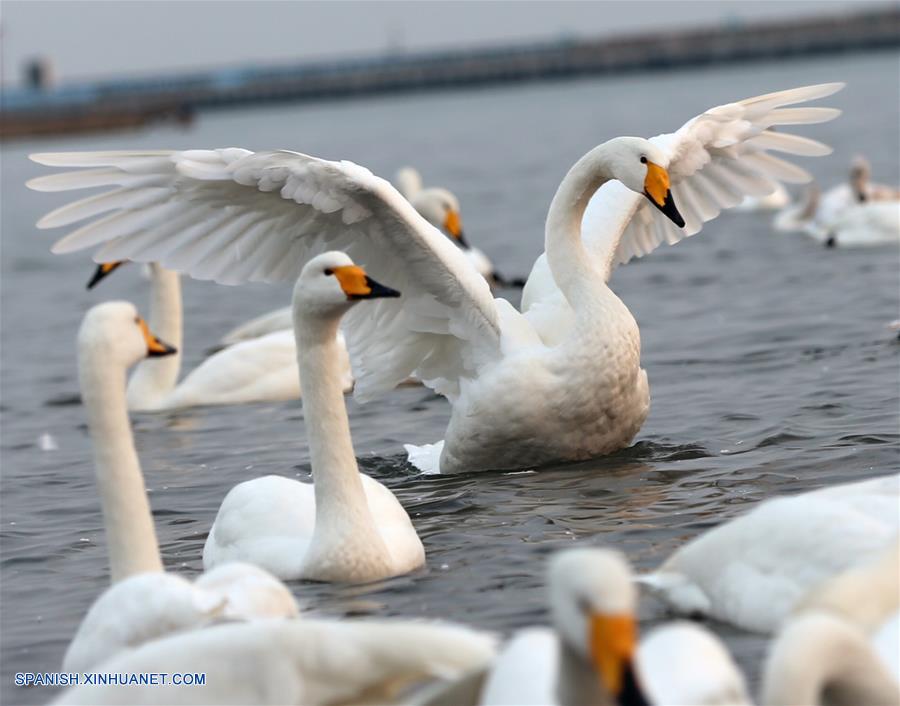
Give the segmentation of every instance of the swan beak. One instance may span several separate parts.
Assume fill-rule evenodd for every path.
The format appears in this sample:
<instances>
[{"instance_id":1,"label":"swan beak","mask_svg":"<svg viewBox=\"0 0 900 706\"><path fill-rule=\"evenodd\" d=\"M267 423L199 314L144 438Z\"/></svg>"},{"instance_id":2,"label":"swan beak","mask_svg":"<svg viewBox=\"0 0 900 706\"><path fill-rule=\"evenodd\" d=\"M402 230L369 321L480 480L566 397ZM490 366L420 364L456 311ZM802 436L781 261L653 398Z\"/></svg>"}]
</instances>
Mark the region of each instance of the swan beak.
<instances>
[{"instance_id":1,"label":"swan beak","mask_svg":"<svg viewBox=\"0 0 900 706\"><path fill-rule=\"evenodd\" d=\"M340 285L349 300L400 297L400 292L380 284L368 276L361 267L354 265L331 268Z\"/></svg>"},{"instance_id":2,"label":"swan beak","mask_svg":"<svg viewBox=\"0 0 900 706\"><path fill-rule=\"evenodd\" d=\"M633 616L629 614L612 615L604 614L593 614L590 619L589 647L592 661L605 689L615 697L619 697L626 688L637 643L637 627Z\"/></svg>"},{"instance_id":3,"label":"swan beak","mask_svg":"<svg viewBox=\"0 0 900 706\"><path fill-rule=\"evenodd\" d=\"M161 340L152 333L144 319L139 318L138 323L140 327L147 345L147 357L160 357L170 355L177 353L177 349Z\"/></svg>"},{"instance_id":4,"label":"swan beak","mask_svg":"<svg viewBox=\"0 0 900 706\"><path fill-rule=\"evenodd\" d=\"M644 195L663 213L673 222L680 227L685 227L685 221L677 209L671 194L669 176L666 169L652 162L648 162L644 186Z\"/></svg>"},{"instance_id":5,"label":"swan beak","mask_svg":"<svg viewBox=\"0 0 900 706\"><path fill-rule=\"evenodd\" d=\"M101 263L97 268L87 285L87 289L91 289L99 283L104 278L127 261L122 260L108 263Z\"/></svg>"},{"instance_id":6,"label":"swan beak","mask_svg":"<svg viewBox=\"0 0 900 706\"><path fill-rule=\"evenodd\" d=\"M469 247L463 232L460 215L458 211L450 209L447 213L444 223L444 230L451 235L459 244L465 248Z\"/></svg>"}]
</instances>

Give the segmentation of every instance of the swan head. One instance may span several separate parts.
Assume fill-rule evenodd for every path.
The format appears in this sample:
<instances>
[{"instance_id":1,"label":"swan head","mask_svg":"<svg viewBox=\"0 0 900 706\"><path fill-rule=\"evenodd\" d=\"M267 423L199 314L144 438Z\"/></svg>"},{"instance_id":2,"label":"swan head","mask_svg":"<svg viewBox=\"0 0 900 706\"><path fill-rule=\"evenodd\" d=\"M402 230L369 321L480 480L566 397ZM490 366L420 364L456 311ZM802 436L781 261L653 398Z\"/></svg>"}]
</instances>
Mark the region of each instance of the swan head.
<instances>
[{"instance_id":1,"label":"swan head","mask_svg":"<svg viewBox=\"0 0 900 706\"><path fill-rule=\"evenodd\" d=\"M618 137L603 144L604 154L613 176L631 190L642 194L658 209L679 227L684 227L685 223L675 204L670 188L670 179L667 169L670 160L661 149L646 139L635 137Z\"/></svg>"},{"instance_id":2,"label":"swan head","mask_svg":"<svg viewBox=\"0 0 900 706\"><path fill-rule=\"evenodd\" d=\"M131 303L119 301L101 303L91 308L85 316L78 335L79 352L88 353L102 352L107 361L111 359L127 368L147 357L157 357L175 354L177 350L154 335Z\"/></svg>"},{"instance_id":3,"label":"swan head","mask_svg":"<svg viewBox=\"0 0 900 706\"><path fill-rule=\"evenodd\" d=\"M295 311L327 317L341 315L355 303L367 299L399 297L400 292L380 284L368 276L363 268L355 264L351 258L343 252L331 251L315 257L306 264L301 272L294 289L294 303Z\"/></svg>"},{"instance_id":4,"label":"swan head","mask_svg":"<svg viewBox=\"0 0 900 706\"><path fill-rule=\"evenodd\" d=\"M637 594L627 560L617 551L595 548L576 548L559 553L550 563L548 580L552 619L561 639L577 654L594 667L605 689L616 698L621 697L626 690L638 688L634 678L634 661L637 644L637 626L635 618Z\"/></svg>"},{"instance_id":5,"label":"swan head","mask_svg":"<svg viewBox=\"0 0 900 706\"><path fill-rule=\"evenodd\" d=\"M464 248L469 247L464 235L460 215L460 206L457 197L451 192L443 188L433 187L421 191L412 198L411 202L418 212L427 220Z\"/></svg>"},{"instance_id":6,"label":"swan head","mask_svg":"<svg viewBox=\"0 0 900 706\"><path fill-rule=\"evenodd\" d=\"M857 155L854 159L851 165L850 176L851 185L858 202L864 202L867 200L867 188L871 170L868 160L864 157Z\"/></svg>"}]
</instances>

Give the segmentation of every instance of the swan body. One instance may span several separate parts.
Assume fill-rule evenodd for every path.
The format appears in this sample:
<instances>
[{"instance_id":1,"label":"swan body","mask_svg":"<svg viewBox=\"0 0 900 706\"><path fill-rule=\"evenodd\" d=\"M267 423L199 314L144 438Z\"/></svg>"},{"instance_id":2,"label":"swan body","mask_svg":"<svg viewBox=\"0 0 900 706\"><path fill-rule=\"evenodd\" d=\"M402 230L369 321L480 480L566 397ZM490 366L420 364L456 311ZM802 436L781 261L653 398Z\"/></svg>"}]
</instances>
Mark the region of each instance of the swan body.
<instances>
[{"instance_id":1,"label":"swan body","mask_svg":"<svg viewBox=\"0 0 900 706\"><path fill-rule=\"evenodd\" d=\"M721 641L708 630L694 623L679 621L666 624L653 630L642 640L637 653L638 672L652 704L685 704L695 706L734 706L751 703L744 676Z\"/></svg>"},{"instance_id":2,"label":"swan body","mask_svg":"<svg viewBox=\"0 0 900 706\"><path fill-rule=\"evenodd\" d=\"M106 184L121 187L54 211L39 226L65 225L111 211L110 215L82 226L53 246L56 253L96 247L95 259L156 260L193 276L232 284L252 280L280 281L296 277L305 262L322 246L342 248L405 293L402 301L386 300L347 315L344 329L355 377L354 396L363 403L413 377L449 399L453 410L437 465L441 473L530 467L550 462L582 460L625 447L641 427L649 409L649 386L640 362L640 336L634 317L606 283L614 266L699 231L703 223L748 195L769 193L779 181L806 181L808 173L768 151L815 156L830 152L826 146L809 139L767 129L772 125L823 122L838 115L830 108L788 107L836 92L841 84L828 84L770 94L714 108L686 123L678 132L647 140L629 137L612 139L584 155L563 179L551 205L545 229L545 252L530 275L543 286L528 286L521 313L504 300L493 298L486 282L471 267L464 254L427 221L390 184L351 162L331 162L288 151L253 153L241 149L32 155L40 164L92 168L30 180L32 189L59 190Z\"/></svg>"},{"instance_id":3,"label":"swan body","mask_svg":"<svg viewBox=\"0 0 900 706\"><path fill-rule=\"evenodd\" d=\"M654 573L638 579L679 613L705 615L752 631L768 633L775 630L813 587L857 563L876 557L894 541L900 529L897 507L900 500L900 475L895 474L855 483L834 486L806 493L767 500L748 512L701 535L680 548Z\"/></svg>"},{"instance_id":4,"label":"swan body","mask_svg":"<svg viewBox=\"0 0 900 706\"><path fill-rule=\"evenodd\" d=\"M125 370L149 354L160 356L172 353L171 346L158 342L128 302L109 302L93 307L86 315L79 333L79 376L94 449L97 482L102 508L113 584L97 598L80 625L64 659L64 668L81 671L93 667L117 652L172 633L199 627L219 618L236 619L297 615L299 609L289 590L275 578L254 566L231 564L191 582L177 576L164 573L143 478L134 446L125 400Z\"/></svg>"},{"instance_id":5,"label":"swan body","mask_svg":"<svg viewBox=\"0 0 900 706\"><path fill-rule=\"evenodd\" d=\"M170 678L165 685L82 685L66 690L53 704L232 704L245 706L251 704L311 706L335 704L392 702L401 688L430 679L449 679L489 662L494 652L493 639L484 634L448 624L405 621L345 621L272 619L250 623L222 625L158 640L122 654L104 663L101 671L108 674L175 673L206 674L205 685L175 685Z\"/></svg>"},{"instance_id":6,"label":"swan body","mask_svg":"<svg viewBox=\"0 0 900 706\"><path fill-rule=\"evenodd\" d=\"M315 257L304 268L294 290L293 311L300 374L305 388L304 407L312 460L312 485L274 475L243 482L230 491L221 506L204 547L203 562L208 569L230 560L245 560L265 568L280 578L300 578L327 581L364 582L413 571L424 563L424 549L404 509L390 491L375 480L359 472L353 451L345 407L336 335L340 318L360 299L397 296L396 292L371 283L370 291L356 293L335 277L342 272L361 272L345 254L334 252Z\"/></svg>"}]
</instances>

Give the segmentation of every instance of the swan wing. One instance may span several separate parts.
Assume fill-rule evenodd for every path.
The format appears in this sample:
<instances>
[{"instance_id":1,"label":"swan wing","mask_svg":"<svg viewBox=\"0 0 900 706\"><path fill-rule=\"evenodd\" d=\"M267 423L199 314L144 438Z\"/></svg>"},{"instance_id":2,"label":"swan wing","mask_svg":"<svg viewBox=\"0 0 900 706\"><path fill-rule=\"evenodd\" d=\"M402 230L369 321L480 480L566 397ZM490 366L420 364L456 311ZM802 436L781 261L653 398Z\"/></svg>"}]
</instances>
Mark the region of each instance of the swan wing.
<instances>
[{"instance_id":1,"label":"swan wing","mask_svg":"<svg viewBox=\"0 0 900 706\"><path fill-rule=\"evenodd\" d=\"M82 685L68 690L54 703L67 704L175 703L184 704L299 704L388 703L398 688L430 678L452 678L488 663L494 654L494 639L480 632L444 623L301 620L270 619L246 623L221 625L159 640L127 652L105 663L102 671L112 673L173 672L206 674L205 684L183 686L172 683L148 685Z\"/></svg>"},{"instance_id":2,"label":"swan wing","mask_svg":"<svg viewBox=\"0 0 900 706\"><path fill-rule=\"evenodd\" d=\"M680 548L653 574L641 576L638 580L679 612L709 615L750 630L761 632L773 632L809 591L827 579L863 561L877 559L896 538L900 529L900 517L896 511L900 494L900 475L895 474L857 483L834 486L812 492L769 499L748 512L701 535Z\"/></svg>"},{"instance_id":3,"label":"swan wing","mask_svg":"<svg viewBox=\"0 0 900 706\"><path fill-rule=\"evenodd\" d=\"M582 230L585 243L603 265L607 278L616 266L647 254L664 243L673 244L700 231L704 223L718 216L721 211L739 205L746 196L764 197L778 188L780 182L803 183L812 179L807 171L771 153L776 152L801 156L822 156L832 152L828 146L808 138L780 131L786 126L825 122L839 116L840 110L820 107L791 107L805 102L831 95L843 87L842 83L830 83L781 91L715 107L690 120L675 133L660 135L649 139L669 155L668 168L674 200L686 222L683 230L661 215L645 197L629 190L619 182L611 181L602 186L590 201L583 218Z\"/></svg>"},{"instance_id":4,"label":"swan wing","mask_svg":"<svg viewBox=\"0 0 900 706\"><path fill-rule=\"evenodd\" d=\"M473 375L478 366L499 356L500 326L489 286L467 262L464 253L419 215L391 184L354 163L324 160L291 151L254 152L234 149L145 152L43 153L30 158L47 166L84 168L79 172L45 176L29 181L30 188L51 191L103 186L115 188L57 209L40 220L38 227L65 226L88 218L88 222L56 243L52 250L59 254L93 247L95 260L159 261L169 269L222 283L294 280L310 257L327 250L344 250L378 280L403 292L402 299L381 299L347 314L347 339L356 378L355 396L363 401L402 382L413 374L440 391L452 391L457 378Z\"/></svg>"}]
</instances>

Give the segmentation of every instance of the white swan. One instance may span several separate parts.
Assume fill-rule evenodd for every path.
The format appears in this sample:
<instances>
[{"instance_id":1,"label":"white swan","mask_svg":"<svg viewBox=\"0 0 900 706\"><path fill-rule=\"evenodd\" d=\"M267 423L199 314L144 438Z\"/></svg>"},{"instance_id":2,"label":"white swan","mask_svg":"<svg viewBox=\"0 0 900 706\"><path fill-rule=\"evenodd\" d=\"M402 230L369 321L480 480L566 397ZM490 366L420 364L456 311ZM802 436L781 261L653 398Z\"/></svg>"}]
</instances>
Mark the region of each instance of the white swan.
<instances>
[{"instance_id":1,"label":"white swan","mask_svg":"<svg viewBox=\"0 0 900 706\"><path fill-rule=\"evenodd\" d=\"M803 232L829 247L862 247L900 242L900 191L891 187L870 182L870 166L864 158L857 157L852 164L849 182L834 187L822 195L816 186L810 190L805 205L787 207L775 217L774 226L777 230Z\"/></svg>"},{"instance_id":2,"label":"white swan","mask_svg":"<svg viewBox=\"0 0 900 706\"><path fill-rule=\"evenodd\" d=\"M449 704L456 706L497 706L609 704L644 706L648 704L749 704L742 674L718 639L701 627L676 622L655 630L638 646L636 617L637 595L628 561L618 552L605 549L577 548L559 552L551 561L548 576L548 592L553 628L528 628L515 633L489 667L448 686L427 689L413 701L422 706Z\"/></svg>"},{"instance_id":3,"label":"white swan","mask_svg":"<svg viewBox=\"0 0 900 706\"><path fill-rule=\"evenodd\" d=\"M769 649L764 672L763 703L781 706L796 704L900 704L900 542L895 541L873 560L857 565L817 586L801 601Z\"/></svg>"},{"instance_id":4,"label":"white swan","mask_svg":"<svg viewBox=\"0 0 900 706\"><path fill-rule=\"evenodd\" d=\"M331 162L288 151L253 153L241 149L31 155L34 161L53 166L97 167L86 171L40 177L29 182L32 189L60 190L107 184L121 187L60 209L41 220L41 225L63 225L111 211L110 215L83 226L54 245L56 254L99 246L94 259L156 261L198 277L231 283L253 280L278 281L293 278L319 247L340 247L405 293L402 301L386 300L349 315L345 332L355 377L354 396L364 402L414 376L452 402L452 414L444 443L410 454L424 470L452 472L529 467L549 462L590 458L628 445L649 413L649 387L640 363L640 335L630 311L605 283L613 266L699 231L702 224L749 193L766 193L777 180L808 180L807 172L768 153L769 149L804 155L824 155L828 148L812 140L766 129L772 125L822 122L838 114L828 108L784 107L835 93L841 83L790 90L720 106L692 119L676 133L647 140L632 137L616 138L591 150L567 173L552 202L546 225L546 254L538 259L523 296L523 315L502 299L494 300L485 281L469 265L463 253L418 214L391 185L351 162ZM681 225L672 195L685 208L686 231L666 221L656 210ZM591 213L582 232L582 215L591 200Z\"/></svg>"},{"instance_id":5,"label":"white swan","mask_svg":"<svg viewBox=\"0 0 900 706\"><path fill-rule=\"evenodd\" d=\"M138 365L129 380L127 391L128 408L134 411L160 411L206 405L224 405L297 399L301 396L294 338L292 330L274 330L240 341L211 355L200 363L179 382L183 333L183 305L179 274L154 262L149 264L151 288L149 324L166 340L171 340L179 352L166 358L145 360ZM122 261L101 263L87 286L91 288L121 265ZM343 385L346 391L353 388L348 354L342 350Z\"/></svg>"},{"instance_id":6,"label":"white swan","mask_svg":"<svg viewBox=\"0 0 900 706\"><path fill-rule=\"evenodd\" d=\"M858 563L877 556L893 542L900 531L900 515L897 510L900 499L900 475L895 474L854 483L833 486L806 493L767 500L743 515L706 532L675 551L656 572L638 579L673 608L681 613L706 615L756 632L773 632L811 589L826 579Z\"/></svg>"},{"instance_id":7,"label":"white swan","mask_svg":"<svg viewBox=\"0 0 900 706\"><path fill-rule=\"evenodd\" d=\"M382 621L270 620L244 624L223 625L159 640L105 662L98 671L113 675L168 674L166 684L109 686L83 685L66 690L53 704L170 704L301 705L305 706L393 702L401 689L429 679L450 679L487 663L494 654L493 639L485 634L449 624L406 621ZM205 684L175 685L173 674L205 674Z\"/></svg>"},{"instance_id":8,"label":"white swan","mask_svg":"<svg viewBox=\"0 0 900 706\"><path fill-rule=\"evenodd\" d=\"M764 673L763 703L772 706L861 706L896 706L900 701L900 686L896 677L879 656L873 643L859 630L849 623L827 613L803 613L789 621L770 650Z\"/></svg>"},{"instance_id":9,"label":"white swan","mask_svg":"<svg viewBox=\"0 0 900 706\"><path fill-rule=\"evenodd\" d=\"M505 287L521 287L524 283L522 279L508 278L499 273L485 253L468 242L463 232L458 198L449 190L439 187L423 188L422 180L418 171L411 167L404 167L398 171L394 183L398 190L416 209L427 221L439 229L460 246L470 263L490 284Z\"/></svg>"},{"instance_id":10,"label":"white swan","mask_svg":"<svg viewBox=\"0 0 900 706\"><path fill-rule=\"evenodd\" d=\"M342 317L360 300L399 296L397 292L375 283L343 253L333 252L314 257L303 269L294 289L293 309L300 375L305 393L303 402L314 483L309 484L278 476L267 476L238 484L226 495L204 546L203 562L208 569L233 560L246 560L267 569L280 578L300 578L324 581L367 582L412 571L424 564L424 549L403 507L385 486L359 472L354 454L343 395L336 334Z\"/></svg>"},{"instance_id":11,"label":"white swan","mask_svg":"<svg viewBox=\"0 0 900 706\"><path fill-rule=\"evenodd\" d=\"M66 670L85 671L119 651L171 633L197 627L219 617L237 619L297 615L298 608L289 590L272 576L253 566L242 564L225 565L193 582L164 572L142 474L134 446L125 400L125 374L128 367L149 355L161 356L173 353L172 348L156 339L130 303L110 302L93 307L85 317L78 336L80 386L94 448L96 477L102 508L113 585L96 600L85 617L67 651L63 665Z\"/></svg>"}]
</instances>

